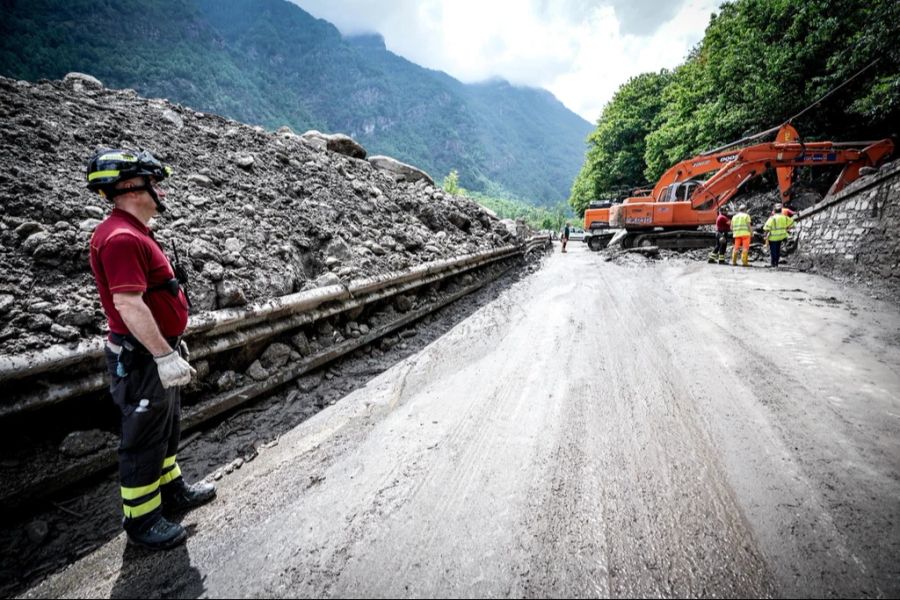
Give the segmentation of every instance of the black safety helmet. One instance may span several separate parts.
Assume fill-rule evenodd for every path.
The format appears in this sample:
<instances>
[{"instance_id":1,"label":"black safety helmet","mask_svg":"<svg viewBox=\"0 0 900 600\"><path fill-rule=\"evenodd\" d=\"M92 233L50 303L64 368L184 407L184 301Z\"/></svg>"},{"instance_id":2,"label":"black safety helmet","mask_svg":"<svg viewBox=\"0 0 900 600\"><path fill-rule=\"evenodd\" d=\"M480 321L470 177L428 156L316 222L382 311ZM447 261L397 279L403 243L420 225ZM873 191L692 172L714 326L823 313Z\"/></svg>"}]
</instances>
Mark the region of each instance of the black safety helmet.
<instances>
[{"instance_id":1,"label":"black safety helmet","mask_svg":"<svg viewBox=\"0 0 900 600\"><path fill-rule=\"evenodd\" d=\"M164 165L148 151L135 151L127 149L101 149L90 160L87 167L87 186L90 190L95 191L106 198L111 200L117 195L142 189L148 191L153 198L161 213L165 210L148 178L158 181L165 179L172 173L172 169ZM127 190L116 190L115 186L118 182L128 180L136 177L144 177L145 185L141 188L134 188Z\"/></svg>"}]
</instances>

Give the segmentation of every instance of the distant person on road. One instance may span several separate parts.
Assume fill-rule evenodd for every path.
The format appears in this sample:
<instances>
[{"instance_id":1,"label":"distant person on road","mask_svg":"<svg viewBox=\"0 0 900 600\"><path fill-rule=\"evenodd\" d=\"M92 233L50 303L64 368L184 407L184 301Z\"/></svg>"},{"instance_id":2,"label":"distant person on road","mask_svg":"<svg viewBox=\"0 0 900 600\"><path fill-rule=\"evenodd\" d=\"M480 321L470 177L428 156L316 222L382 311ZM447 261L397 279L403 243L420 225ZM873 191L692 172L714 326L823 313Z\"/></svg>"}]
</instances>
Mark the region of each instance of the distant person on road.
<instances>
[{"instance_id":1,"label":"distant person on road","mask_svg":"<svg viewBox=\"0 0 900 600\"><path fill-rule=\"evenodd\" d=\"M562 252L565 253L567 252L566 248L570 233L570 227L568 221L564 227L563 231L561 235Z\"/></svg>"},{"instance_id":2,"label":"distant person on road","mask_svg":"<svg viewBox=\"0 0 900 600\"><path fill-rule=\"evenodd\" d=\"M729 232L731 232L731 219L727 214L725 208L719 208L716 224L716 246L713 252L709 253L708 263L714 263L723 264L725 263Z\"/></svg>"},{"instance_id":3,"label":"distant person on road","mask_svg":"<svg viewBox=\"0 0 900 600\"><path fill-rule=\"evenodd\" d=\"M737 260L738 252L741 251L742 267L749 267L749 252L750 242L752 235L752 224L750 215L748 214L746 205L741 205L738 211L731 220L731 229L734 240L734 245L732 253L732 265L737 266Z\"/></svg>"},{"instance_id":4,"label":"distant person on road","mask_svg":"<svg viewBox=\"0 0 900 600\"><path fill-rule=\"evenodd\" d=\"M215 487L207 482L188 486L175 459L180 439L181 400L179 387L188 384L195 372L188 362L187 348L180 340L188 322L189 304L176 272L148 226L151 218L165 211L165 192L159 184L172 172L148 152L104 148L90 159L87 170L88 188L115 204L110 214L96 229L90 242L90 262L109 328L105 351L113 401L121 411L122 423L119 463L125 529L130 543L156 550L169 549L185 541L187 534L183 526L165 519L162 512L181 511L207 502L215 496Z\"/></svg>"},{"instance_id":5,"label":"distant person on road","mask_svg":"<svg viewBox=\"0 0 900 600\"><path fill-rule=\"evenodd\" d=\"M769 217L764 226L764 230L770 253L770 267L777 268L780 262L781 250L782 243L789 238L789 231L794 225L794 219L783 212L783 208L781 204L776 204L774 208L773 215Z\"/></svg>"}]
</instances>

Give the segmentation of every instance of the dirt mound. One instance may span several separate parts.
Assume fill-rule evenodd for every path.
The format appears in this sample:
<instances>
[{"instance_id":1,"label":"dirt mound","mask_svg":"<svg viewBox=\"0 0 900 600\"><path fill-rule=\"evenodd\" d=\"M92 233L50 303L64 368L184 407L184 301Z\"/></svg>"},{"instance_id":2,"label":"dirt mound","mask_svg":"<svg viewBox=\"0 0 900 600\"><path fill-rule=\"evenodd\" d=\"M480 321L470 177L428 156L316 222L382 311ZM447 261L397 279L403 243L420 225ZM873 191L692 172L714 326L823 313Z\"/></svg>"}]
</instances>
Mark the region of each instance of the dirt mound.
<instances>
[{"instance_id":1,"label":"dirt mound","mask_svg":"<svg viewBox=\"0 0 900 600\"><path fill-rule=\"evenodd\" d=\"M418 264L506 245L515 240L515 233L470 199L451 196L423 181L407 184L366 162L317 148L282 127L277 134L158 99L142 99L132 90L108 90L90 77L68 77L65 82L41 81L35 84L0 77L0 258L0 353L12 353L98 335L106 328L87 260L90 235L111 205L85 188L85 167L88 157L99 147L145 148L176 170L166 184L169 210L151 226L168 252L175 243L191 278L190 289L195 311L234 306L323 285L405 269Z\"/></svg>"}]
</instances>

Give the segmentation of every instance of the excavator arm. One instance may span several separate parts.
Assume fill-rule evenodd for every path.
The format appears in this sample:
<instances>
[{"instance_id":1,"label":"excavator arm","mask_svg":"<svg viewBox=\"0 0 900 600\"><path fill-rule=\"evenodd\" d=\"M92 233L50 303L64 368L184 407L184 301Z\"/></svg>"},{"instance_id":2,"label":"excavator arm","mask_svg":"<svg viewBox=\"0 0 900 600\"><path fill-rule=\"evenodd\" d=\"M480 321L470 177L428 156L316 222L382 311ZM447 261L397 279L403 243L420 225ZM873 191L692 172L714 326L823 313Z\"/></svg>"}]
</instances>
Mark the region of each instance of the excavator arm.
<instances>
[{"instance_id":1,"label":"excavator arm","mask_svg":"<svg viewBox=\"0 0 900 600\"><path fill-rule=\"evenodd\" d=\"M691 207L696 210L717 209L729 201L746 182L773 167L780 174L801 166L845 165L841 174L829 190L829 194L836 193L857 179L861 168L878 164L893 152L893 143L889 138L874 142L846 143L819 142L803 144L798 142L762 144L743 149L731 166L721 170L695 190L690 199ZM849 146L869 144L861 150Z\"/></svg>"},{"instance_id":2,"label":"excavator arm","mask_svg":"<svg viewBox=\"0 0 900 600\"><path fill-rule=\"evenodd\" d=\"M839 176L829 190L828 195L836 194L860 177L860 170L864 167L874 167L879 164L885 159L893 153L894 145L890 139L885 139L874 143L864 149L860 154L859 158L847 163Z\"/></svg>"},{"instance_id":3,"label":"excavator arm","mask_svg":"<svg viewBox=\"0 0 900 600\"><path fill-rule=\"evenodd\" d=\"M662 175L650 194L654 200L661 201L661 197L665 191L671 184L690 180L713 171L719 171L740 160L741 154L741 149L729 148L721 151L698 155L680 162L669 169ZM775 141L784 143L799 140L799 135L795 128L789 124L784 124L778 131ZM778 170L780 186L784 195L789 192L793 172L793 168L783 167ZM646 199L638 198L634 202L646 201Z\"/></svg>"}]
</instances>

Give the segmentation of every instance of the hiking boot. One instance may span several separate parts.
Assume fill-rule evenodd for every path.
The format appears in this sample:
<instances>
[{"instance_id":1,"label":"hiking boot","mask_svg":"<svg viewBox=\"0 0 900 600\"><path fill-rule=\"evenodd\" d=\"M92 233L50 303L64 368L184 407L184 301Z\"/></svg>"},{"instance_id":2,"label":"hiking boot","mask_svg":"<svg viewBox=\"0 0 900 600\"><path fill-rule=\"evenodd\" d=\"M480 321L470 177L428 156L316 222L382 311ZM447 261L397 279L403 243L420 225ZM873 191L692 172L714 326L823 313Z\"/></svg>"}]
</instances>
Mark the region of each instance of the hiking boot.
<instances>
[{"instance_id":1,"label":"hiking boot","mask_svg":"<svg viewBox=\"0 0 900 600\"><path fill-rule=\"evenodd\" d=\"M199 482L192 485L185 484L184 478L180 477L171 483L161 486L162 502L165 511L179 511L191 509L211 501L216 496L216 489L213 484L205 482Z\"/></svg>"},{"instance_id":2,"label":"hiking boot","mask_svg":"<svg viewBox=\"0 0 900 600\"><path fill-rule=\"evenodd\" d=\"M161 516L156 520L144 527L127 530L128 543L152 550L168 550L184 542L187 537L187 532L181 524L171 522Z\"/></svg>"}]
</instances>

